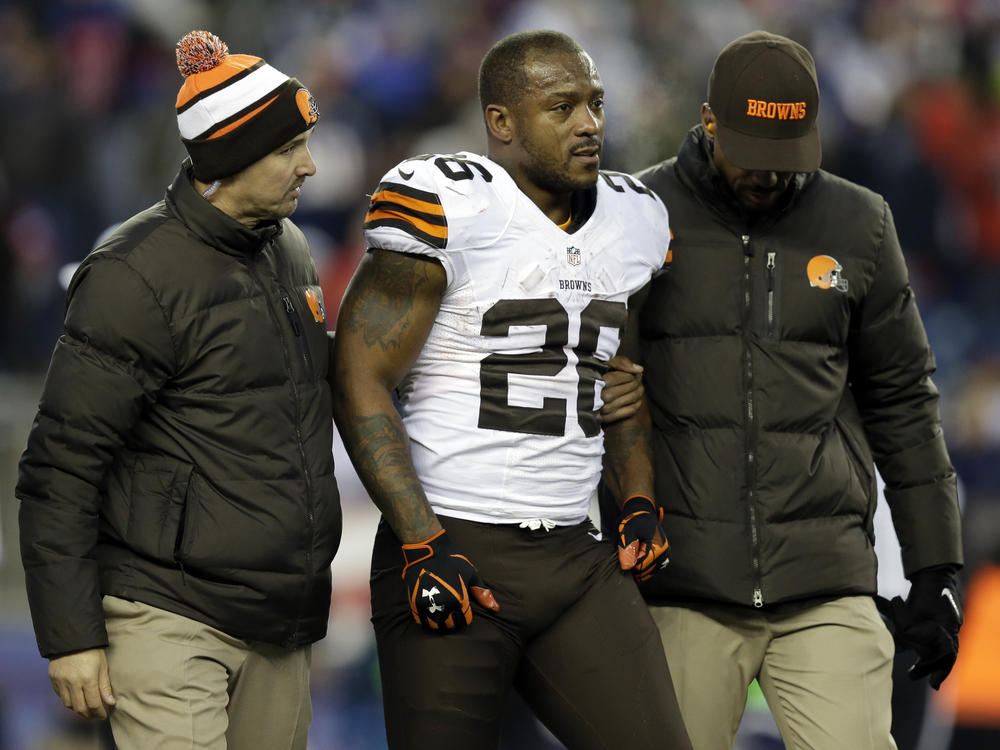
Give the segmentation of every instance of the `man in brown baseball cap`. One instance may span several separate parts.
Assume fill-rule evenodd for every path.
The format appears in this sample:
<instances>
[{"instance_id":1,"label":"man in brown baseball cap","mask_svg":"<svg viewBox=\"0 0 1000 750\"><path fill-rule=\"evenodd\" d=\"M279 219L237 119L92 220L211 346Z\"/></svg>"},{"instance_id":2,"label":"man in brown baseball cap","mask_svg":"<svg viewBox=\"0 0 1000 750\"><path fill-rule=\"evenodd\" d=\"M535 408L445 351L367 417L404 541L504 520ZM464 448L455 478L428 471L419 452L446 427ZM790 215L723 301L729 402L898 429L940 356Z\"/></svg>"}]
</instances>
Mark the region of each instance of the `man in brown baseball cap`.
<instances>
[{"instance_id":1,"label":"man in brown baseball cap","mask_svg":"<svg viewBox=\"0 0 1000 750\"><path fill-rule=\"evenodd\" d=\"M819 93L814 61L807 49L790 39L764 31L756 31L738 38L725 47L717 58L708 82L708 101L702 105L701 121L713 163L740 210L756 215L774 208L797 173L812 173L819 168L822 152L817 123Z\"/></svg>"},{"instance_id":2,"label":"man in brown baseball cap","mask_svg":"<svg viewBox=\"0 0 1000 750\"><path fill-rule=\"evenodd\" d=\"M743 169L783 172L812 172L820 167L821 146L816 122L819 102L819 92L813 57L803 46L787 38L763 31L756 31L735 40L725 47L716 60L708 85L708 104L715 117L717 142L722 144L729 161Z\"/></svg>"},{"instance_id":3,"label":"man in brown baseball cap","mask_svg":"<svg viewBox=\"0 0 1000 750\"><path fill-rule=\"evenodd\" d=\"M955 577L963 562L955 475L942 434L932 356L888 206L881 196L820 169L817 75L812 57L800 43L759 30L729 43L715 61L699 123L689 131L677 155L636 175L669 207L672 239L666 272L654 277L639 328L645 390L652 415L656 499L671 546L670 564L639 584L661 633L677 697L694 748L732 749L751 680L759 682L787 747L892 750L890 702L894 648L909 650L910 676L939 687L956 659L962 610ZM910 587L908 598L875 604L876 573L872 521L876 498L875 466L882 476ZM878 610L894 625L891 636Z\"/></svg>"}]
</instances>

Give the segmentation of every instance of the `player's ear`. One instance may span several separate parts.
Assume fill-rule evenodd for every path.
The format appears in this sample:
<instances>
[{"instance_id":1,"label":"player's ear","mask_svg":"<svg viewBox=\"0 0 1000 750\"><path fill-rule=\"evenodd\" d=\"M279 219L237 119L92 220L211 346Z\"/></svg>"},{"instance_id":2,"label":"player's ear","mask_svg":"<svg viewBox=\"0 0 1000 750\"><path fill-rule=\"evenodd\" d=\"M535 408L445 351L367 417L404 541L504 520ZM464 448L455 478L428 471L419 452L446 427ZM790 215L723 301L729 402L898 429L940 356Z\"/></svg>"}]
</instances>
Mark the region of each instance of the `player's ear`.
<instances>
[{"instance_id":1,"label":"player's ear","mask_svg":"<svg viewBox=\"0 0 1000 750\"><path fill-rule=\"evenodd\" d=\"M509 144L513 139L513 124L510 110L506 106L500 105L492 104L487 106L485 113L485 119L486 125L489 135L505 144Z\"/></svg>"},{"instance_id":2,"label":"player's ear","mask_svg":"<svg viewBox=\"0 0 1000 750\"><path fill-rule=\"evenodd\" d=\"M709 137L715 137L715 117L708 103L703 103L701 110L701 121L705 131Z\"/></svg>"}]
</instances>

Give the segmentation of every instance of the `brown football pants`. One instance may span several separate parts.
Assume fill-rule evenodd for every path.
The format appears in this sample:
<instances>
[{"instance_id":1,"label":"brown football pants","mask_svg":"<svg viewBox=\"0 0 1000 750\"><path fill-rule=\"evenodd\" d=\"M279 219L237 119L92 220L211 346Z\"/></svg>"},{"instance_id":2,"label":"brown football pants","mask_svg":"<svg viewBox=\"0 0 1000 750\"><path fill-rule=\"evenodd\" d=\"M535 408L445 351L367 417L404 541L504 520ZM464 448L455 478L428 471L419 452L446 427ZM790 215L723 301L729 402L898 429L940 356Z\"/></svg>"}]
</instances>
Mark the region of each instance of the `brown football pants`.
<instances>
[{"instance_id":1,"label":"brown football pants","mask_svg":"<svg viewBox=\"0 0 1000 750\"><path fill-rule=\"evenodd\" d=\"M620 571L614 546L590 536L591 523L538 530L441 518L457 551L471 559L500 605L499 613L488 612L474 604L474 622L463 631L441 635L426 632L412 620L401 575L403 557L398 540L383 520L376 535L372 565L372 607L381 670L388 744L391 750L439 748L496 749L509 692L515 688L541 721L571 750L623 750L629 748L690 750L657 631L631 575Z\"/></svg>"}]
</instances>

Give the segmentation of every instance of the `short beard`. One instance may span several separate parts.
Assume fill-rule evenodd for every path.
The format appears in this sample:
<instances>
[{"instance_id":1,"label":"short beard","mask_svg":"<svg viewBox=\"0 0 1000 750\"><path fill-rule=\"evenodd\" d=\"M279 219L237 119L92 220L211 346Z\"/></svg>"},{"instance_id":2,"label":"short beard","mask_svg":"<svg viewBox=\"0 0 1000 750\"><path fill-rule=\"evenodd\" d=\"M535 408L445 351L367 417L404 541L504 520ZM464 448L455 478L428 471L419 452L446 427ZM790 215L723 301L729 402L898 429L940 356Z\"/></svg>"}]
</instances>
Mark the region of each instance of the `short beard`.
<instances>
[{"instance_id":1,"label":"short beard","mask_svg":"<svg viewBox=\"0 0 1000 750\"><path fill-rule=\"evenodd\" d=\"M529 180L535 185L551 194L567 194L579 190L592 188L596 183L598 176L596 169L592 178L588 176L580 180L573 179L568 172L568 168L561 170L550 161L542 158L529 143L524 143L524 149L532 158L531 163L524 166L524 171Z\"/></svg>"}]
</instances>

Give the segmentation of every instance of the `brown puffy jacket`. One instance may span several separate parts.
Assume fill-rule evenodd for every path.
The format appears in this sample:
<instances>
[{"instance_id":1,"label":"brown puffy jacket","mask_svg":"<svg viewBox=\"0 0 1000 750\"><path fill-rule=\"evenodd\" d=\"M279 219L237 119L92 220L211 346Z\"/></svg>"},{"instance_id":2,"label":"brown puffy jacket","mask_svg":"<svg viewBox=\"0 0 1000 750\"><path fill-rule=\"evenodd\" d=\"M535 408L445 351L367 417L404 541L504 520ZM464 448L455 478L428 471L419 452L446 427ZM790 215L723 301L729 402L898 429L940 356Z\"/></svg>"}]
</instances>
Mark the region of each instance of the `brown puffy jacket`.
<instances>
[{"instance_id":1,"label":"brown puffy jacket","mask_svg":"<svg viewBox=\"0 0 1000 750\"><path fill-rule=\"evenodd\" d=\"M905 572L962 560L956 482L940 427L937 391L931 380L934 364L887 203L877 194L823 171L795 177L789 202L766 221L749 222L724 196L700 126L690 131L678 155L637 175L667 204L673 236L669 269L655 279L640 322L646 386L654 427L656 498L665 511L663 526L671 543L670 564L642 589L649 599L696 599L761 606L818 597L875 593L876 575L872 522L876 499L873 459L886 481L886 495L902 547Z\"/></svg>"},{"instance_id":2,"label":"brown puffy jacket","mask_svg":"<svg viewBox=\"0 0 1000 750\"><path fill-rule=\"evenodd\" d=\"M40 651L46 656L107 645L100 596L111 594L173 611L245 639L297 646L324 636L330 604L330 564L341 537L341 513L333 470L327 334L316 270L302 233L287 219L251 230L216 209L195 192L186 166L159 203L121 225L81 263L68 291L64 333L57 343L19 473L21 547L30 607Z\"/></svg>"}]
</instances>

